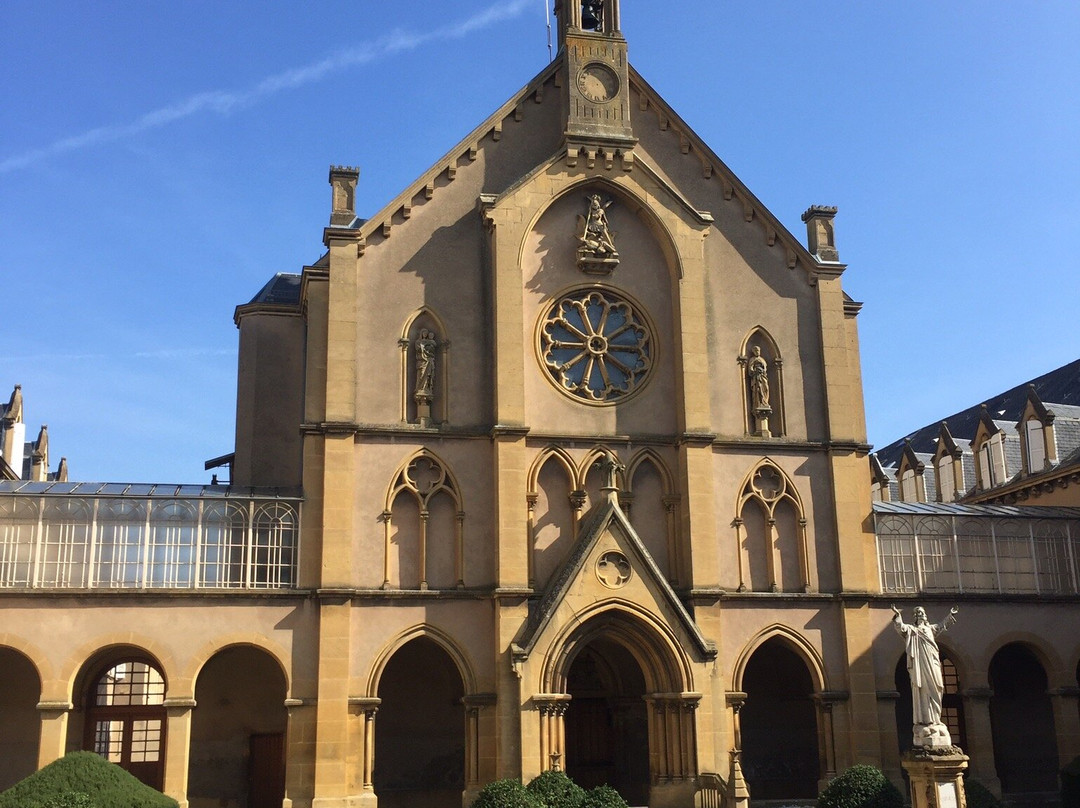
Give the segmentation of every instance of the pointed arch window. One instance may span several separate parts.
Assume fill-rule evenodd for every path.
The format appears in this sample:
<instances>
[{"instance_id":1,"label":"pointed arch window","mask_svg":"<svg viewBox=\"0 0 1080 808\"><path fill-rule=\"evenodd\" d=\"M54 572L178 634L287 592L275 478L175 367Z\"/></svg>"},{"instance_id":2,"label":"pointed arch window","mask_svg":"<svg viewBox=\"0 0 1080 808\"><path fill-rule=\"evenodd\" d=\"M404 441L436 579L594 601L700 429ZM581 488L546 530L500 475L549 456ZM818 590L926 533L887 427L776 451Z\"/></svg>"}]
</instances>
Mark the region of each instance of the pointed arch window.
<instances>
[{"instance_id":1,"label":"pointed arch window","mask_svg":"<svg viewBox=\"0 0 1080 808\"><path fill-rule=\"evenodd\" d=\"M801 500L793 483L781 469L769 460L764 460L757 465L747 478L741 490L737 509L738 515L734 521L739 555L739 591L750 589L758 591L810 591L810 581L807 542L807 522Z\"/></svg>"},{"instance_id":2,"label":"pointed arch window","mask_svg":"<svg viewBox=\"0 0 1080 808\"><path fill-rule=\"evenodd\" d=\"M384 529L384 572L383 589L464 588L463 528L464 517L458 485L444 463L425 449L413 457L398 471L389 490L383 515Z\"/></svg>"}]
</instances>

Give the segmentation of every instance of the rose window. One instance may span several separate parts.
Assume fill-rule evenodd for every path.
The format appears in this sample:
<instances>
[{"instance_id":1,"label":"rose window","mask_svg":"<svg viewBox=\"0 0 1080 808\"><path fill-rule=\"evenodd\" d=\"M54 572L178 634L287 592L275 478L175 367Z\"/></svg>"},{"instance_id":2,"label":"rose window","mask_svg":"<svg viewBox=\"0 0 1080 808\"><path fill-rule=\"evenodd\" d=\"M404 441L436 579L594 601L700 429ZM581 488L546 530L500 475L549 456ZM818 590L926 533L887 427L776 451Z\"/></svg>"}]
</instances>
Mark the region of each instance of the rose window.
<instances>
[{"instance_id":1,"label":"rose window","mask_svg":"<svg viewBox=\"0 0 1080 808\"><path fill-rule=\"evenodd\" d=\"M607 290L585 289L566 294L552 306L541 321L540 346L542 360L554 382L568 394L595 403L610 403L623 399L641 386L650 372L654 358L651 331L642 314L634 305Z\"/></svg>"}]
</instances>

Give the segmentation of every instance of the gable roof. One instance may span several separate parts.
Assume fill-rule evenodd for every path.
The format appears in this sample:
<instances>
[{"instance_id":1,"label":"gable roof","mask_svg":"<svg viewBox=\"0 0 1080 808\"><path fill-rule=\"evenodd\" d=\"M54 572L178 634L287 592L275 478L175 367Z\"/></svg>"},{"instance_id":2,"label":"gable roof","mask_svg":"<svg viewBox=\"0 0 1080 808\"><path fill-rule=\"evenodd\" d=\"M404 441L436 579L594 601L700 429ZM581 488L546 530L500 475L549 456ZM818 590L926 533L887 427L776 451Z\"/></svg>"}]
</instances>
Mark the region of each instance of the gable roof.
<instances>
[{"instance_id":1,"label":"gable roof","mask_svg":"<svg viewBox=\"0 0 1080 808\"><path fill-rule=\"evenodd\" d=\"M596 544L612 524L616 525L636 557L631 565L656 588L664 605L670 608L680 626L694 645L694 649L704 658L714 658L717 652L714 644L706 640L686 608L679 599L624 513L612 497L597 504L582 523L577 542L569 557L551 581L536 607L532 610L515 643L526 657L532 651L544 630L550 623L558 607L582 572L586 561Z\"/></svg>"},{"instance_id":2,"label":"gable roof","mask_svg":"<svg viewBox=\"0 0 1080 808\"><path fill-rule=\"evenodd\" d=\"M394 227L408 223L414 203L422 204L438 193L437 178L445 174L453 181L460 161L472 162L488 140L500 140L506 119L521 120L522 105L532 95L538 102L542 99L545 83L556 78L564 62L557 56L529 82L382 208L368 219L355 218L349 225L328 226L324 231L324 242L328 244L335 232L357 238L361 255L366 248L369 237L379 234L388 238ZM724 202L742 205L744 220L759 222L770 245L777 241L786 248L788 268L801 266L812 284L818 275L841 274L847 265L840 262L822 262L807 249L766 207L700 137L667 104L630 64L628 68L630 86L640 94L639 115L651 108L656 111L664 127L679 139L679 150L684 154L694 154L700 159L704 178L718 181ZM845 294L845 307L856 315L861 305ZM502 194L509 188L489 188L484 193Z\"/></svg>"}]
</instances>

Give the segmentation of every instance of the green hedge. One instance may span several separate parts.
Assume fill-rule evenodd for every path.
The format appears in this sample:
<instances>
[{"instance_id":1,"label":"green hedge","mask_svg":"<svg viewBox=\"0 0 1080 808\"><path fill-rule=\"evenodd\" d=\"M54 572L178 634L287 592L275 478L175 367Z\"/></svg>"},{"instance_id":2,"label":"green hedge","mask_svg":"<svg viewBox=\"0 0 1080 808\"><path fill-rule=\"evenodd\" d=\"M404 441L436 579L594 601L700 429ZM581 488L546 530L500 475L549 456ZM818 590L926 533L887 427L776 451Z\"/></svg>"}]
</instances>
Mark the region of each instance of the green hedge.
<instances>
[{"instance_id":1,"label":"green hedge","mask_svg":"<svg viewBox=\"0 0 1080 808\"><path fill-rule=\"evenodd\" d=\"M568 777L564 772L550 770L540 774L528 784L527 790L538 796L546 808L580 808L585 797L585 791Z\"/></svg>"},{"instance_id":2,"label":"green hedge","mask_svg":"<svg viewBox=\"0 0 1080 808\"><path fill-rule=\"evenodd\" d=\"M484 786L472 804L472 808L544 808L543 802L537 795L527 790L521 782L515 779L504 779L491 782Z\"/></svg>"},{"instance_id":3,"label":"green hedge","mask_svg":"<svg viewBox=\"0 0 1080 808\"><path fill-rule=\"evenodd\" d=\"M903 808L904 800L898 789L891 783L878 768L868 765L857 765L848 769L830 782L818 797L817 804L818 808Z\"/></svg>"},{"instance_id":4,"label":"green hedge","mask_svg":"<svg viewBox=\"0 0 1080 808\"><path fill-rule=\"evenodd\" d=\"M0 808L178 808L176 801L145 785L118 766L91 752L72 752L35 773L0 794Z\"/></svg>"},{"instance_id":5,"label":"green hedge","mask_svg":"<svg viewBox=\"0 0 1080 808\"><path fill-rule=\"evenodd\" d=\"M577 785L564 772L548 771L536 777L526 786L516 779L497 780L484 786L470 808L628 808L626 801L611 786L601 785L587 792Z\"/></svg>"}]
</instances>

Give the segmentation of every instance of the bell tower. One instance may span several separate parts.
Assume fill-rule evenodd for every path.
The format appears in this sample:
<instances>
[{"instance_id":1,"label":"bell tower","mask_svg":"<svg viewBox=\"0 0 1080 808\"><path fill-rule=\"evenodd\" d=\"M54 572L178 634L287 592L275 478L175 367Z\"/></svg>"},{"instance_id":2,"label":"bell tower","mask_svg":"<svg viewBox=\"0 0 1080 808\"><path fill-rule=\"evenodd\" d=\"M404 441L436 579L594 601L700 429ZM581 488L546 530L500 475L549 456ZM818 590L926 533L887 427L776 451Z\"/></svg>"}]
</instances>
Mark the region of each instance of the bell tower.
<instances>
[{"instance_id":1,"label":"bell tower","mask_svg":"<svg viewBox=\"0 0 1080 808\"><path fill-rule=\"evenodd\" d=\"M635 142L631 125L628 76L627 45L620 28L620 0L556 0L555 11L559 21L559 46L567 77L565 95L567 106L566 138L569 144L575 143L627 147Z\"/></svg>"}]
</instances>

